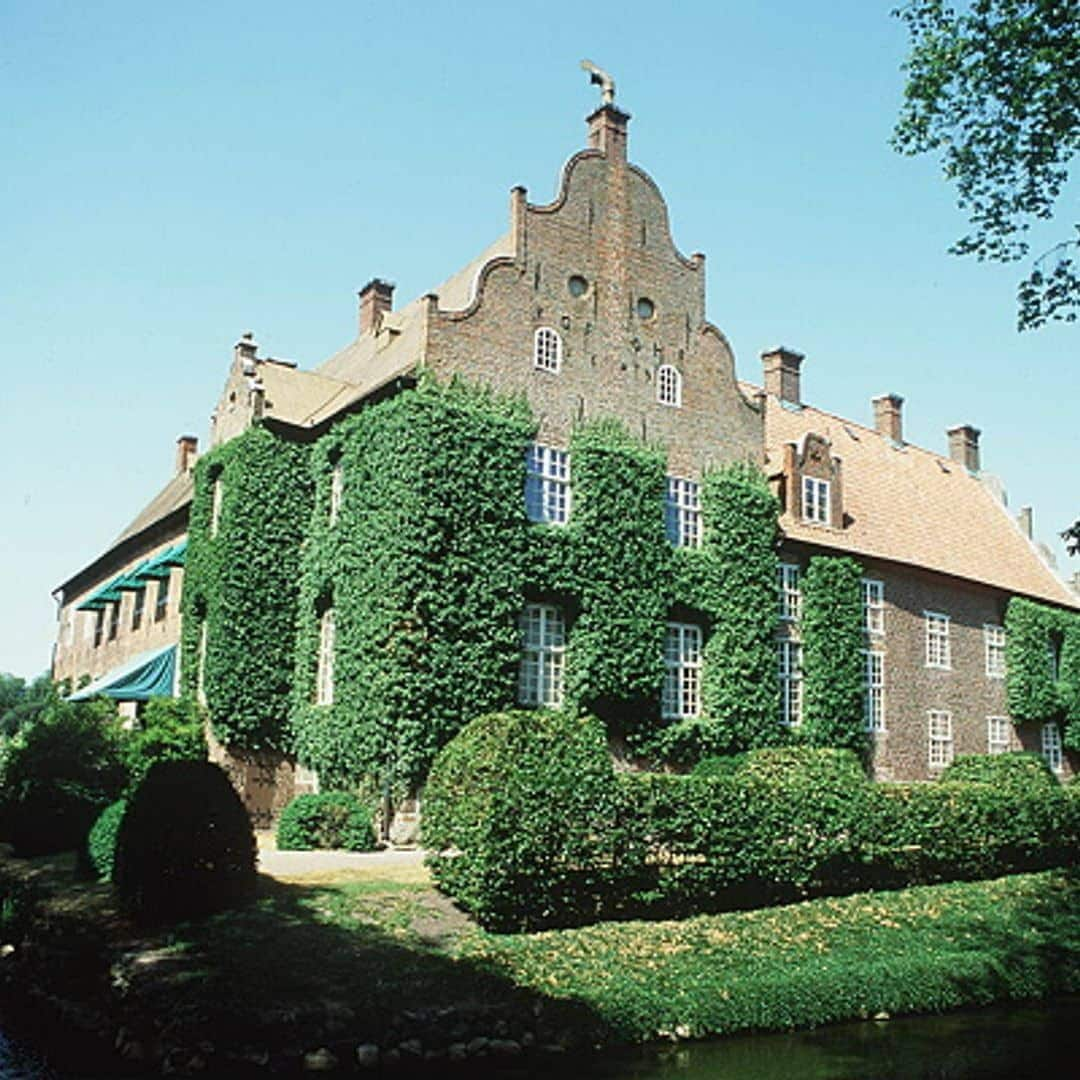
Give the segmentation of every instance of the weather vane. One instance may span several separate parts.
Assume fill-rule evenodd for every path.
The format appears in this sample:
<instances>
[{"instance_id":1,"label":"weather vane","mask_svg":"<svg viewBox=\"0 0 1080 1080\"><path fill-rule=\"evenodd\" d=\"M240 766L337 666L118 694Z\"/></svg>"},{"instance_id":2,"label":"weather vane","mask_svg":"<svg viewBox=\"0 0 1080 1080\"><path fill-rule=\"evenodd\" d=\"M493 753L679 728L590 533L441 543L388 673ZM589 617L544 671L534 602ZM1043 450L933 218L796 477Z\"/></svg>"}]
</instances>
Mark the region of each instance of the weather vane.
<instances>
[{"instance_id":1,"label":"weather vane","mask_svg":"<svg viewBox=\"0 0 1080 1080\"><path fill-rule=\"evenodd\" d=\"M613 105L615 95L615 82L611 75L594 64L589 60L583 59L580 65L583 70L590 74L590 83L601 87L602 103L606 105Z\"/></svg>"}]
</instances>

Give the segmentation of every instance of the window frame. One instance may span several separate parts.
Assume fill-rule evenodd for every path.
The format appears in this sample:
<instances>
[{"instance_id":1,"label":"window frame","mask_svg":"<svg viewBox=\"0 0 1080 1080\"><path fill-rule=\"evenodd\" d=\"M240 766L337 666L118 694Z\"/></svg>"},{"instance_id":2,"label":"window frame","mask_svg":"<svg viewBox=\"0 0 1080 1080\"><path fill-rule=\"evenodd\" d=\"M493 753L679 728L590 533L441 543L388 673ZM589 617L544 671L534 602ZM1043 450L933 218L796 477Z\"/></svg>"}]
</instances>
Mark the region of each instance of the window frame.
<instances>
[{"instance_id":1,"label":"window frame","mask_svg":"<svg viewBox=\"0 0 1080 1080\"><path fill-rule=\"evenodd\" d=\"M1056 776L1064 771L1064 754L1060 727L1054 720L1042 723L1040 735L1040 751L1043 758ZM1053 735L1052 739L1048 739L1048 735Z\"/></svg>"},{"instance_id":2,"label":"window frame","mask_svg":"<svg viewBox=\"0 0 1080 1080\"><path fill-rule=\"evenodd\" d=\"M1012 743L1011 736L1012 721L1006 716L987 716L987 754L996 755L1009 752Z\"/></svg>"},{"instance_id":3,"label":"window frame","mask_svg":"<svg viewBox=\"0 0 1080 1080\"><path fill-rule=\"evenodd\" d=\"M800 564L781 562L778 565L778 618L784 623L798 623L801 618L801 569Z\"/></svg>"},{"instance_id":4,"label":"window frame","mask_svg":"<svg viewBox=\"0 0 1080 1080\"><path fill-rule=\"evenodd\" d=\"M340 514L344 485L344 475L341 454L331 459L331 471L328 513L328 524L332 526L336 525Z\"/></svg>"},{"instance_id":5,"label":"window frame","mask_svg":"<svg viewBox=\"0 0 1080 1080\"><path fill-rule=\"evenodd\" d=\"M886 694L885 653L883 649L864 649L865 662L864 667L864 719L866 730L872 734L886 733Z\"/></svg>"},{"instance_id":6,"label":"window frame","mask_svg":"<svg viewBox=\"0 0 1080 1080\"><path fill-rule=\"evenodd\" d=\"M224 494L224 487L220 468L213 474L212 481L211 504L211 511L209 527L209 535L211 539L216 538L220 531L220 524Z\"/></svg>"},{"instance_id":7,"label":"window frame","mask_svg":"<svg viewBox=\"0 0 1080 1080\"><path fill-rule=\"evenodd\" d=\"M868 578L861 578L861 587L863 614L863 628L866 635L872 638L881 638L885 636L885 596L884 581L880 579Z\"/></svg>"},{"instance_id":8,"label":"window frame","mask_svg":"<svg viewBox=\"0 0 1080 1080\"><path fill-rule=\"evenodd\" d=\"M780 719L783 726L790 728L800 727L802 723L803 691L802 649L801 642L791 638L780 638L776 640L777 652L778 676L780 686Z\"/></svg>"},{"instance_id":9,"label":"window frame","mask_svg":"<svg viewBox=\"0 0 1080 1080\"><path fill-rule=\"evenodd\" d=\"M951 617L946 613L924 610L925 642L925 668L952 671L950 629Z\"/></svg>"},{"instance_id":10,"label":"window frame","mask_svg":"<svg viewBox=\"0 0 1080 1080\"><path fill-rule=\"evenodd\" d=\"M206 666L208 647L208 623L204 614L200 625L198 647L198 669L196 681L196 696L198 704L205 708L208 704L206 690Z\"/></svg>"},{"instance_id":11,"label":"window frame","mask_svg":"<svg viewBox=\"0 0 1080 1080\"><path fill-rule=\"evenodd\" d=\"M96 609L93 625L93 646L95 649L101 646L104 640L105 628L105 609L103 607Z\"/></svg>"},{"instance_id":12,"label":"window frame","mask_svg":"<svg viewBox=\"0 0 1080 1080\"><path fill-rule=\"evenodd\" d=\"M107 640L110 642L117 640L120 625L121 613L121 605L122 601L119 599L111 603L110 607L107 631Z\"/></svg>"},{"instance_id":13,"label":"window frame","mask_svg":"<svg viewBox=\"0 0 1080 1080\"><path fill-rule=\"evenodd\" d=\"M702 542L702 523L700 493L700 484L696 481L670 475L666 477L665 502L665 529L668 540L674 547L700 547Z\"/></svg>"},{"instance_id":14,"label":"window frame","mask_svg":"<svg viewBox=\"0 0 1080 1080\"><path fill-rule=\"evenodd\" d=\"M668 621L665 628L664 649L665 672L661 696L661 719L675 721L695 718L701 716L701 687L703 636L701 627L692 623Z\"/></svg>"},{"instance_id":15,"label":"window frame","mask_svg":"<svg viewBox=\"0 0 1080 1080\"><path fill-rule=\"evenodd\" d=\"M928 744L928 765L931 770L943 769L954 761L955 749L951 710L928 710L928 724L927 728ZM935 734L935 723L939 728Z\"/></svg>"},{"instance_id":16,"label":"window frame","mask_svg":"<svg viewBox=\"0 0 1080 1080\"><path fill-rule=\"evenodd\" d=\"M167 615L170 596L171 570L166 567L163 575L157 579L157 594L154 612L154 623L163 621Z\"/></svg>"},{"instance_id":17,"label":"window frame","mask_svg":"<svg viewBox=\"0 0 1080 1080\"><path fill-rule=\"evenodd\" d=\"M526 451L525 505L527 518L533 523L563 526L569 522L572 509L571 466L569 451L545 444L533 442Z\"/></svg>"},{"instance_id":18,"label":"window frame","mask_svg":"<svg viewBox=\"0 0 1080 1080\"><path fill-rule=\"evenodd\" d=\"M131 632L139 630L142 624L145 607L145 587L133 591L133 599L131 625Z\"/></svg>"},{"instance_id":19,"label":"window frame","mask_svg":"<svg viewBox=\"0 0 1080 1080\"><path fill-rule=\"evenodd\" d=\"M804 475L802 479L802 519L804 523L819 525L827 527L831 525L831 481Z\"/></svg>"},{"instance_id":20,"label":"window frame","mask_svg":"<svg viewBox=\"0 0 1080 1080\"><path fill-rule=\"evenodd\" d=\"M320 706L334 705L335 691L336 621L335 608L329 604L322 612L319 618L319 635L315 689L315 705Z\"/></svg>"},{"instance_id":21,"label":"window frame","mask_svg":"<svg viewBox=\"0 0 1080 1080\"><path fill-rule=\"evenodd\" d=\"M656 397L658 404L669 407L682 408L682 386L683 378L681 372L675 365L663 364L658 368L656 378Z\"/></svg>"},{"instance_id":22,"label":"window frame","mask_svg":"<svg viewBox=\"0 0 1080 1080\"><path fill-rule=\"evenodd\" d=\"M563 355L563 344L561 336L557 330L548 326L540 326L535 329L533 344L533 365L535 370L545 371L552 374L558 374L561 370Z\"/></svg>"},{"instance_id":23,"label":"window frame","mask_svg":"<svg viewBox=\"0 0 1080 1080\"><path fill-rule=\"evenodd\" d=\"M517 702L524 707L545 708L560 708L564 700L566 661L566 621L564 611L554 604L527 603L519 615L520 651L517 691ZM534 636L530 633L534 628L539 632Z\"/></svg>"},{"instance_id":24,"label":"window frame","mask_svg":"<svg viewBox=\"0 0 1080 1080\"><path fill-rule=\"evenodd\" d=\"M984 649L985 673L987 677L997 679L1004 679L1006 675L1006 632L1004 626L986 623L983 627L984 633Z\"/></svg>"}]
</instances>

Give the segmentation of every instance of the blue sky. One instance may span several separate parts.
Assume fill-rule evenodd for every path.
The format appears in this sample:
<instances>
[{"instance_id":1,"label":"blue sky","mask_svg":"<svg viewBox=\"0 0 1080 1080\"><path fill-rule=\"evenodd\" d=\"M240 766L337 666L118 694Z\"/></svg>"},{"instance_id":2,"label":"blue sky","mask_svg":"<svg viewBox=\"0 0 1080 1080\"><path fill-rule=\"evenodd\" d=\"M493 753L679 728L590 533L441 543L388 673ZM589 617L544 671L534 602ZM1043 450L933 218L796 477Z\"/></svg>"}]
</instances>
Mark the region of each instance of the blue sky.
<instances>
[{"instance_id":1,"label":"blue sky","mask_svg":"<svg viewBox=\"0 0 1080 1080\"><path fill-rule=\"evenodd\" d=\"M815 405L869 423L871 396L890 390L904 395L906 436L913 442L944 452L946 426L970 421L983 430L983 467L1004 479L1013 509L1033 505L1036 532L1073 572L1056 533L1079 515L1080 329L1060 325L1018 336L1013 301L1020 268L982 265L945 254L965 225L935 160L899 158L887 145L901 96L906 31L889 13L895 1L579 5L310 3L62 3L10 0L0 10L0 185L0 571L5 602L0 635L0 669L31 677L47 667L56 623L50 590L99 554L171 475L176 435L205 433L237 336L252 328L265 353L315 366L355 334L355 290L375 275L395 280L400 304L428 290L477 254L506 228L509 189L523 183L536 203L551 199L562 162L585 143L584 118L598 99L577 64L586 55L616 75L619 104L631 113L630 156L656 179L667 198L679 247L708 254L708 315L732 340L740 377L758 378L760 350L781 343L805 352L804 398ZM1033 238L1048 248L1075 218L1062 215Z\"/></svg>"}]
</instances>

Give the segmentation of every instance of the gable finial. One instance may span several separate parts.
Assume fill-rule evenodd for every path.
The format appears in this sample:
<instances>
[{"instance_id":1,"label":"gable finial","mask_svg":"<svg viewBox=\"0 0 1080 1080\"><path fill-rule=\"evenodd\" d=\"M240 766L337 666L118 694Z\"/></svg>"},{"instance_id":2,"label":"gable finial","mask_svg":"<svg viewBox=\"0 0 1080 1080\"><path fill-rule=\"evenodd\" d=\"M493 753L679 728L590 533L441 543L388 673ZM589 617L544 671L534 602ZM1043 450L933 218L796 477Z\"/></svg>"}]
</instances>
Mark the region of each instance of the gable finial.
<instances>
[{"instance_id":1,"label":"gable finial","mask_svg":"<svg viewBox=\"0 0 1080 1080\"><path fill-rule=\"evenodd\" d=\"M613 105L615 95L615 82L611 75L587 59L583 59L580 64L581 69L589 73L591 84L601 86L602 105Z\"/></svg>"}]
</instances>

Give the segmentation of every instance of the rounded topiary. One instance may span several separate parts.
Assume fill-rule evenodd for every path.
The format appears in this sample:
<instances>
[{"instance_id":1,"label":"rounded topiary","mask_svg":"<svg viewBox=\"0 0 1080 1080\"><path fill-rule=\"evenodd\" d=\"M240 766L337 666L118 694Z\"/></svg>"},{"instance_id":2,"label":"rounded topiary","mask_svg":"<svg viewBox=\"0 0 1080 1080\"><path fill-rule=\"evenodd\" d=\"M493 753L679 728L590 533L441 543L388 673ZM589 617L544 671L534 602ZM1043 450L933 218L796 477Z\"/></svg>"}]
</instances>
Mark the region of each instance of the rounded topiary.
<instances>
[{"instance_id":1,"label":"rounded topiary","mask_svg":"<svg viewBox=\"0 0 1080 1080\"><path fill-rule=\"evenodd\" d=\"M276 841L279 850L312 850L343 849L353 851L372 851L378 846L374 826L375 809L350 792L331 791L297 795L283 810L278 823Z\"/></svg>"},{"instance_id":2,"label":"rounded topiary","mask_svg":"<svg viewBox=\"0 0 1080 1080\"><path fill-rule=\"evenodd\" d=\"M515 711L484 716L470 723L438 754L423 795L422 839L437 883L490 929L509 930L571 924L594 916L609 886L615 863L613 850L618 794L603 727L597 719L564 713Z\"/></svg>"},{"instance_id":3,"label":"rounded topiary","mask_svg":"<svg viewBox=\"0 0 1080 1080\"><path fill-rule=\"evenodd\" d=\"M1024 751L1011 751L998 754L975 754L959 756L941 773L940 781L971 781L991 784L997 787L1028 787L1040 789L1057 788L1060 782L1041 755Z\"/></svg>"},{"instance_id":4,"label":"rounded topiary","mask_svg":"<svg viewBox=\"0 0 1080 1080\"><path fill-rule=\"evenodd\" d=\"M118 833L113 878L121 903L140 921L159 922L199 916L241 904L253 895L256 882L256 844L248 814L222 768L205 761L165 761L153 765L131 798Z\"/></svg>"},{"instance_id":5,"label":"rounded topiary","mask_svg":"<svg viewBox=\"0 0 1080 1080\"><path fill-rule=\"evenodd\" d=\"M127 805L126 799L120 799L106 807L101 813L91 828L87 838L87 854L93 870L101 881L112 881L117 836Z\"/></svg>"}]
</instances>

